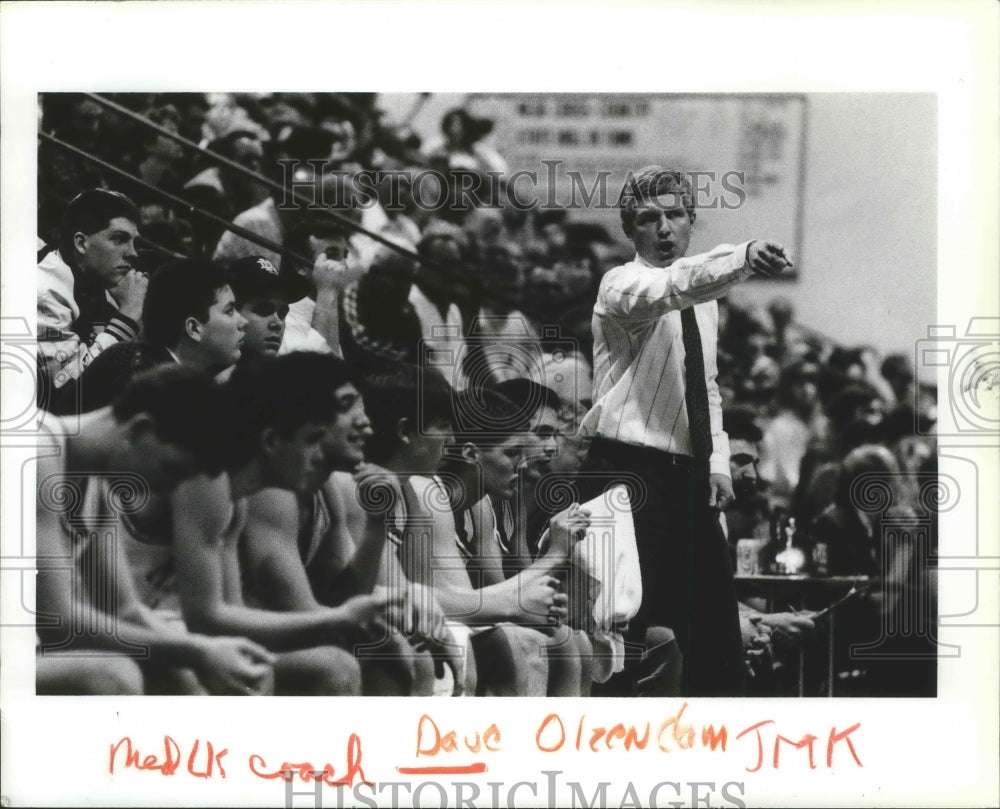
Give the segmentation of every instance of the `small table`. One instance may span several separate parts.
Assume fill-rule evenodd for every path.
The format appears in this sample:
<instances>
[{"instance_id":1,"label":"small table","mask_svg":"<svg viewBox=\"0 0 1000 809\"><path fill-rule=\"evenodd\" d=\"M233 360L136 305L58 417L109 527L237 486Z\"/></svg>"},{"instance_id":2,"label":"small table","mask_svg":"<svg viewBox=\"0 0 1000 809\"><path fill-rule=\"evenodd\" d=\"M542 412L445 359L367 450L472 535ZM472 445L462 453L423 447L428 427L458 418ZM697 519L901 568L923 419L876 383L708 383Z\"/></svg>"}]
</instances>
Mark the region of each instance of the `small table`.
<instances>
[{"instance_id":1,"label":"small table","mask_svg":"<svg viewBox=\"0 0 1000 809\"><path fill-rule=\"evenodd\" d=\"M766 574L752 575L735 575L737 596L741 601L751 597L765 598L768 612L786 611L788 605L800 604L807 598L820 597L827 603L831 603L844 595L853 587L866 587L875 580L871 577L862 575L840 576L824 576ZM836 610L826 614L828 659L827 664L827 697L833 697L834 671L834 636ZM798 687L799 696L804 696L804 650L799 646Z\"/></svg>"}]
</instances>

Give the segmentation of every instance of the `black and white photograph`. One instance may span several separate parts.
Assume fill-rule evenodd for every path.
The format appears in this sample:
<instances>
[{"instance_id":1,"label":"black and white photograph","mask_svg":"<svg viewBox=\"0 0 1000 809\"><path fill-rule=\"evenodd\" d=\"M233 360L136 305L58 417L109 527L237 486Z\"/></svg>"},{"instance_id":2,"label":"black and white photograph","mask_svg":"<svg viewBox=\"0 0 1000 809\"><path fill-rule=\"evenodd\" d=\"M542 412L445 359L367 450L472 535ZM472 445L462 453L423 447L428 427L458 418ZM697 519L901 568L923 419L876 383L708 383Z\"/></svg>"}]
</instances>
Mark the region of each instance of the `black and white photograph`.
<instances>
[{"instance_id":1,"label":"black and white photograph","mask_svg":"<svg viewBox=\"0 0 1000 809\"><path fill-rule=\"evenodd\" d=\"M321 69L319 53L269 74L238 41L253 28L302 33L276 61L308 46L305 17L374 25L371 7L206 3L204 18L182 3L121 3L71 10L87 33L121 24L152 48L136 79L92 65L75 77L69 61L17 82L4 59L3 190L4 716L4 805L85 805L91 798L30 775L25 745L48 747L109 804L535 806L974 805L997 798L997 448L1000 444L1000 326L996 282L996 100L981 102L998 54L965 25L997 26L997 15L972 2L953 16L930 4L912 34L945 19L949 54L963 41L975 55L933 84L890 66L863 83L864 66L817 60L808 80L773 55L765 21L747 22L746 50L707 67L647 38L622 44L588 31L607 59L607 77L593 63L568 85L542 71L555 57L483 46L529 7L513 5L490 30L466 31L441 8L408 35L394 23L370 44L344 44L347 73ZM176 35L246 14L199 73L152 35L157 20ZM629 6L607 32L692 19L690 8ZM584 49L561 49L567 70L592 58ZM957 761L952 785L929 762ZM805 22L769 9L776 29ZM66 35L67 52L88 52L84 37ZM741 43L705 18L695 28ZM483 63L522 70L505 81Z\"/></svg>"},{"instance_id":2,"label":"black and white photograph","mask_svg":"<svg viewBox=\"0 0 1000 809\"><path fill-rule=\"evenodd\" d=\"M39 479L39 537L54 555L80 556L80 587L62 569L39 577L39 608L64 619L40 635L38 693L118 693L125 681L147 693L323 695L666 696L935 696L934 514L936 382L920 380L905 347L934 312L935 102L928 94L792 95L499 94L462 96L304 93L42 94L39 145L39 407L76 425L77 435L45 425L70 460ZM848 216L866 217L861 185L882 153L882 184L908 185L913 198L884 219L862 263L812 246L839 239L838 201L854 198ZM905 272L911 293L896 320L878 322L880 299L817 302L810 278L836 272L848 290L869 287L876 266L881 284ZM112 657L111 671L78 671L57 652L89 643L115 652L150 643L146 660ZM110 640L65 637L71 616L92 609L117 618ZM615 491L630 505L582 546L592 516L583 503ZM212 376L223 387L221 403L200 399L189 373L170 381L178 365ZM922 187L908 176L911 164L927 165ZM161 631L178 647L157 655ZM93 521L118 519L102 538Z\"/></svg>"}]
</instances>

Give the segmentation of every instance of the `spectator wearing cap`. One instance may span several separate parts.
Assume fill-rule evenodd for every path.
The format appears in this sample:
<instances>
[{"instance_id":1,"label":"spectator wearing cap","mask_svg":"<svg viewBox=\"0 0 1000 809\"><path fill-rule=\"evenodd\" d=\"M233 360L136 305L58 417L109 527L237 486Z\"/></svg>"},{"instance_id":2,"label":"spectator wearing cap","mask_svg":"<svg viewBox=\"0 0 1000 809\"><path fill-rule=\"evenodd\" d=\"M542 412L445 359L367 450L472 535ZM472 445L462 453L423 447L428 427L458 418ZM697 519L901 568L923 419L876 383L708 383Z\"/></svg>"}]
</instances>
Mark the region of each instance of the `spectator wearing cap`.
<instances>
[{"instance_id":1,"label":"spectator wearing cap","mask_svg":"<svg viewBox=\"0 0 1000 809\"><path fill-rule=\"evenodd\" d=\"M281 348L290 303L303 297L306 291L306 282L295 274L283 274L264 256L252 256L234 261L228 267L229 280L238 311L246 322L241 352L240 362L254 361L276 356Z\"/></svg>"},{"instance_id":2,"label":"spectator wearing cap","mask_svg":"<svg viewBox=\"0 0 1000 809\"><path fill-rule=\"evenodd\" d=\"M151 278L142 317L143 340L110 348L94 361L79 381L79 400L83 412L101 407L113 401L137 372L162 364L174 362L202 369L221 378L227 376L240 358L247 321L239 312L227 272L219 265L204 259L183 259L164 265Z\"/></svg>"},{"instance_id":3,"label":"spectator wearing cap","mask_svg":"<svg viewBox=\"0 0 1000 809\"><path fill-rule=\"evenodd\" d=\"M78 379L88 365L105 350L116 344L136 340L147 283L146 277L136 267L138 257L135 247L138 230L139 214L133 202L122 194L102 189L91 189L76 196L67 207L61 223L58 246L47 247L40 252L37 279L37 317L39 370L50 384L39 387L39 392L53 393L52 400L41 405L55 412L68 412L73 409L71 401L58 392L72 381Z\"/></svg>"}]
</instances>

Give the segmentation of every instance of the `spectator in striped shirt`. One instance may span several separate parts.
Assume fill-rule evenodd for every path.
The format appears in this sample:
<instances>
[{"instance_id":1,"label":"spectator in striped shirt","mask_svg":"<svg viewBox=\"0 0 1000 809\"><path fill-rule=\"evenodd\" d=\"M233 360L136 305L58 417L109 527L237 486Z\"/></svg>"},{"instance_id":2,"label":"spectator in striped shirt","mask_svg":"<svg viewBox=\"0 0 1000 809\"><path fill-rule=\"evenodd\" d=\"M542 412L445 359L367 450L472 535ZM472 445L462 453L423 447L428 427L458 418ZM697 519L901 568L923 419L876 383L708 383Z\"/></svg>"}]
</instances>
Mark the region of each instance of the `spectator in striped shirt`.
<instances>
[{"instance_id":1,"label":"spectator in striped shirt","mask_svg":"<svg viewBox=\"0 0 1000 809\"><path fill-rule=\"evenodd\" d=\"M624 672L608 693L638 694L637 668L648 626L667 626L674 630L684 658L683 693L694 695L734 695L743 688L743 653L730 561L717 513L732 498L728 440L723 429L716 361L718 314L716 300L753 274L774 275L790 264L780 244L762 241L719 246L704 254L686 257L696 215L691 182L680 172L649 165L630 177L619 202L623 230L636 247L636 258L603 276L594 310L594 402L580 429L592 439L584 471L593 485L611 482L622 472L631 476L632 501L644 596L640 611L629 624L626 640L635 644Z\"/></svg>"}]
</instances>

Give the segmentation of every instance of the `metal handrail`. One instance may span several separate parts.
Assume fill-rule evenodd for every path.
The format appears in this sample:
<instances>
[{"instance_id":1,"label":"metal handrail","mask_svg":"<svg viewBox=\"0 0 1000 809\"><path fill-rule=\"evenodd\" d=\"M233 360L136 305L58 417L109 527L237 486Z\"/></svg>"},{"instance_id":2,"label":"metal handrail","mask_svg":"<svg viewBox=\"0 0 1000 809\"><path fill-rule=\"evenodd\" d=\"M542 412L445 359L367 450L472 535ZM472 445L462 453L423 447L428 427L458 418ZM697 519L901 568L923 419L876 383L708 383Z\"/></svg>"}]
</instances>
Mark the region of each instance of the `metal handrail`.
<instances>
[{"instance_id":1,"label":"metal handrail","mask_svg":"<svg viewBox=\"0 0 1000 809\"><path fill-rule=\"evenodd\" d=\"M150 184L138 177L54 136L44 132L39 132L38 137L48 142L118 175L191 212L222 226L245 239L307 266L311 266L313 261L302 256L269 239L242 227L190 203L164 190Z\"/></svg>"},{"instance_id":2,"label":"metal handrail","mask_svg":"<svg viewBox=\"0 0 1000 809\"><path fill-rule=\"evenodd\" d=\"M176 260L190 258L187 254L180 252L149 238L141 233L139 238L142 244L149 247L153 252L157 252L170 258ZM71 201L64 196L50 189L39 186L39 193L65 206ZM45 246L52 246L50 243Z\"/></svg>"},{"instance_id":3,"label":"metal handrail","mask_svg":"<svg viewBox=\"0 0 1000 809\"><path fill-rule=\"evenodd\" d=\"M82 93L83 96L136 122L161 135L198 152L217 164L238 172L252 180L282 194L284 199L289 196L312 211L327 215L344 227L363 234L374 241L394 251L419 262L419 256L414 252L368 229L356 222L329 208L317 208L317 201L300 194L237 162L211 151L184 137L151 121L146 117L100 95L91 93Z\"/></svg>"}]
</instances>

